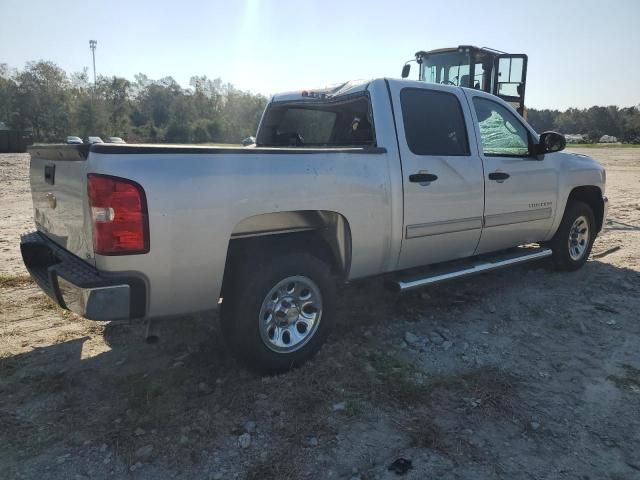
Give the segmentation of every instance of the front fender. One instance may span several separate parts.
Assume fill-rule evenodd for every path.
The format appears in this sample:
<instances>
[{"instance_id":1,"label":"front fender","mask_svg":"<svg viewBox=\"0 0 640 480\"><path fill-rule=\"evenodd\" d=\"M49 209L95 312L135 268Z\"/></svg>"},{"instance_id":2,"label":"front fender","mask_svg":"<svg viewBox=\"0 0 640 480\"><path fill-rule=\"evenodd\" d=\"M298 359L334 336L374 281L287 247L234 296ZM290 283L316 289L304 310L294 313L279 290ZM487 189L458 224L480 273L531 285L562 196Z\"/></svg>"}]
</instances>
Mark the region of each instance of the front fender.
<instances>
[{"instance_id":1,"label":"front fender","mask_svg":"<svg viewBox=\"0 0 640 480\"><path fill-rule=\"evenodd\" d=\"M597 187L600 191L601 196L604 196L606 184L606 173L604 167L598 162L592 158L585 155L568 152L561 152L554 154L560 157L557 163L559 170L558 186L559 190L558 195L558 202L552 227L549 232L545 240L550 240L555 234L562 220L569 199L573 191L580 187Z\"/></svg>"}]
</instances>

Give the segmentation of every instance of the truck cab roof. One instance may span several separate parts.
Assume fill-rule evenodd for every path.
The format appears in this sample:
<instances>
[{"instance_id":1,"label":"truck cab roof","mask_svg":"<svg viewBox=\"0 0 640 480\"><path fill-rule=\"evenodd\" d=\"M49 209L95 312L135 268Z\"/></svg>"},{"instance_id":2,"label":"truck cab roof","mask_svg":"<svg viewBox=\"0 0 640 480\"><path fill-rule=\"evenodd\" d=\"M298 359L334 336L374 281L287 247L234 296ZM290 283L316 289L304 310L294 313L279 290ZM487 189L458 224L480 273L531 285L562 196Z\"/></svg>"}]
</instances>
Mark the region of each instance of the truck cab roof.
<instances>
[{"instance_id":1,"label":"truck cab roof","mask_svg":"<svg viewBox=\"0 0 640 480\"><path fill-rule=\"evenodd\" d=\"M281 102L305 100L323 99L324 100L365 91L372 80L353 80L318 88L313 88L286 92L275 94L272 98L272 102Z\"/></svg>"},{"instance_id":2,"label":"truck cab roof","mask_svg":"<svg viewBox=\"0 0 640 480\"><path fill-rule=\"evenodd\" d=\"M322 100L327 101L334 100L340 97L352 95L366 91L371 83L390 80L401 83L407 86L412 86L422 88L429 88L430 84L417 80L390 78L381 77L367 80L353 80L320 88L314 88L298 90L274 94L270 102L288 102ZM437 84L437 88L441 90L449 90L454 91L461 88L467 89L468 88L449 85Z\"/></svg>"}]
</instances>

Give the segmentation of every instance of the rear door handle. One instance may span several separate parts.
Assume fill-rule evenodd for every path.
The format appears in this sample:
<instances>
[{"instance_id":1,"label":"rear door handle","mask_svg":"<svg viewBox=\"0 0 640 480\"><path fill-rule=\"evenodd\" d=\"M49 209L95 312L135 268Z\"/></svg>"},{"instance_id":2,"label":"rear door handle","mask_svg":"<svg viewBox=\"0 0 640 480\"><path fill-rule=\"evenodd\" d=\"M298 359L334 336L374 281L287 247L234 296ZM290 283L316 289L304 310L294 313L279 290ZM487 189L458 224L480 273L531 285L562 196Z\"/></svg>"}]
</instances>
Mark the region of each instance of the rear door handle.
<instances>
[{"instance_id":1,"label":"rear door handle","mask_svg":"<svg viewBox=\"0 0 640 480\"><path fill-rule=\"evenodd\" d=\"M54 185L55 181L55 164L51 165L47 165L45 166L44 175L45 181L47 184Z\"/></svg>"},{"instance_id":2,"label":"rear door handle","mask_svg":"<svg viewBox=\"0 0 640 480\"><path fill-rule=\"evenodd\" d=\"M488 179L497 181L500 183L509 178L511 176L507 173L503 172L493 172L488 175Z\"/></svg>"},{"instance_id":3,"label":"rear door handle","mask_svg":"<svg viewBox=\"0 0 640 480\"><path fill-rule=\"evenodd\" d=\"M437 180L438 176L433 174L423 173L419 173L415 174L411 174L409 177L410 182L417 183L429 183Z\"/></svg>"}]
</instances>

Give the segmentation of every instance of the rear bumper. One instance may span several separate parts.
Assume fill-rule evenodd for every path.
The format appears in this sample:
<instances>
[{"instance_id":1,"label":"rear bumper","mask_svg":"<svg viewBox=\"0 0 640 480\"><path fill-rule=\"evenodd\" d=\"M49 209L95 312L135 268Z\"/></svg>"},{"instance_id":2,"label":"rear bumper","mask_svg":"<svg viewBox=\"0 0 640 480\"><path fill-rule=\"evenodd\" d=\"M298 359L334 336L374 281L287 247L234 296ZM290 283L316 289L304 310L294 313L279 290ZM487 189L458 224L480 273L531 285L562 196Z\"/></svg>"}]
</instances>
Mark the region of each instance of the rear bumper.
<instances>
[{"instance_id":1,"label":"rear bumper","mask_svg":"<svg viewBox=\"0 0 640 480\"><path fill-rule=\"evenodd\" d=\"M24 263L34 281L54 300L63 308L70 310L88 319L105 321L138 318L144 317L146 308L146 284L142 278L133 274L112 274L99 271L81 259L62 248L39 232L27 233L21 237L21 251Z\"/></svg>"}]
</instances>

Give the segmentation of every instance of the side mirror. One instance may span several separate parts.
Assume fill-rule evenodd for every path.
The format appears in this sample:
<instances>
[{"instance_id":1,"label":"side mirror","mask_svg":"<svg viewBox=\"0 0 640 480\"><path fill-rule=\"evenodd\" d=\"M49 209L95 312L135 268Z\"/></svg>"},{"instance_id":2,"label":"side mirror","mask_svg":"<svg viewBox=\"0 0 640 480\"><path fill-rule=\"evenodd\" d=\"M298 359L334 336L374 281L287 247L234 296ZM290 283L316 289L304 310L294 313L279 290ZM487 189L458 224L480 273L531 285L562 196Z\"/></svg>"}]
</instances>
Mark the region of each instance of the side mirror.
<instances>
[{"instance_id":1,"label":"side mirror","mask_svg":"<svg viewBox=\"0 0 640 480\"><path fill-rule=\"evenodd\" d=\"M411 65L408 63L403 66L401 76L403 78L407 78L409 75L411 69Z\"/></svg>"},{"instance_id":2,"label":"side mirror","mask_svg":"<svg viewBox=\"0 0 640 480\"><path fill-rule=\"evenodd\" d=\"M541 154L558 152L564 150L566 146L566 140L564 135L552 131L548 131L541 134L540 136L537 153Z\"/></svg>"}]
</instances>

